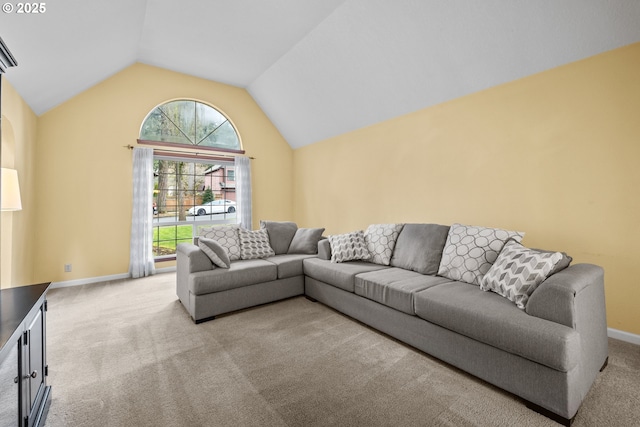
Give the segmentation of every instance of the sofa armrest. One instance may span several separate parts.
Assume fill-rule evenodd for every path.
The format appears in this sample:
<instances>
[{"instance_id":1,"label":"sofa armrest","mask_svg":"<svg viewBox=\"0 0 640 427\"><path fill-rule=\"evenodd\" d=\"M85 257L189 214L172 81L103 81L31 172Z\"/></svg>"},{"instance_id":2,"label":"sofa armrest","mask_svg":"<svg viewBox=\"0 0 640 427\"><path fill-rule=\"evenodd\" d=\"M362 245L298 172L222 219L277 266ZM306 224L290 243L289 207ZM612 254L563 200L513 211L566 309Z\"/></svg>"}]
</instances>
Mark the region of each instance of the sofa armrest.
<instances>
[{"instance_id":1,"label":"sofa armrest","mask_svg":"<svg viewBox=\"0 0 640 427\"><path fill-rule=\"evenodd\" d=\"M608 355L608 339L604 287L604 271L601 267L590 264L576 264L551 276L536 289L531 296L526 307L526 312L531 315L566 325L576 330L580 334L583 359L583 376L593 379L597 373L606 363Z\"/></svg>"},{"instance_id":2,"label":"sofa armrest","mask_svg":"<svg viewBox=\"0 0 640 427\"><path fill-rule=\"evenodd\" d=\"M198 246L188 243L181 243L177 245L176 249L177 269L188 273L192 273L200 271L212 270L215 266L210 259Z\"/></svg>"},{"instance_id":3,"label":"sofa armrest","mask_svg":"<svg viewBox=\"0 0 640 427\"><path fill-rule=\"evenodd\" d=\"M326 239L321 239L318 243L318 256L320 259L329 260L331 259L331 248L329 240L325 238Z\"/></svg>"},{"instance_id":4,"label":"sofa armrest","mask_svg":"<svg viewBox=\"0 0 640 427\"><path fill-rule=\"evenodd\" d=\"M526 307L526 312L530 315L562 324L575 329L577 325L577 313L580 308L577 304L582 303L583 296L589 295L593 298L602 299L597 305L604 304L604 273L601 267L590 264L575 264L553 275L543 282L533 293L530 297ZM594 288L595 292L590 292L590 288Z\"/></svg>"},{"instance_id":5,"label":"sofa armrest","mask_svg":"<svg viewBox=\"0 0 640 427\"><path fill-rule=\"evenodd\" d=\"M193 318L193 309L190 304L189 289L189 282L190 274L196 272L210 270L216 268L211 261L198 246L188 243L179 243L176 248L176 291L177 295Z\"/></svg>"}]
</instances>

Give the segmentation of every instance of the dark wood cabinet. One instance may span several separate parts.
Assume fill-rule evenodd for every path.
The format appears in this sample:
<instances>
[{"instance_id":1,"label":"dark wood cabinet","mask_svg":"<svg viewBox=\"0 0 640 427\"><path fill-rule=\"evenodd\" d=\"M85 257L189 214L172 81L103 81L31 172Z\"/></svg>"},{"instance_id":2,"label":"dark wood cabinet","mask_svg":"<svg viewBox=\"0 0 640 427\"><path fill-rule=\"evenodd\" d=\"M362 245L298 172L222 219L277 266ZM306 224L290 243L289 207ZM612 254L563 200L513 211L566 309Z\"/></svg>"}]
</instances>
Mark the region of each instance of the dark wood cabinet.
<instances>
[{"instance_id":1,"label":"dark wood cabinet","mask_svg":"<svg viewBox=\"0 0 640 427\"><path fill-rule=\"evenodd\" d=\"M46 360L46 292L50 283L0 290L0 337L2 346L0 350L0 427L36 427L43 426L51 399L51 387L47 384L48 366Z\"/></svg>"},{"instance_id":2,"label":"dark wood cabinet","mask_svg":"<svg viewBox=\"0 0 640 427\"><path fill-rule=\"evenodd\" d=\"M20 425L20 420L19 377L19 361L18 354L19 343L15 342L6 346L6 353L4 357L0 362L0 426L15 426Z\"/></svg>"}]
</instances>

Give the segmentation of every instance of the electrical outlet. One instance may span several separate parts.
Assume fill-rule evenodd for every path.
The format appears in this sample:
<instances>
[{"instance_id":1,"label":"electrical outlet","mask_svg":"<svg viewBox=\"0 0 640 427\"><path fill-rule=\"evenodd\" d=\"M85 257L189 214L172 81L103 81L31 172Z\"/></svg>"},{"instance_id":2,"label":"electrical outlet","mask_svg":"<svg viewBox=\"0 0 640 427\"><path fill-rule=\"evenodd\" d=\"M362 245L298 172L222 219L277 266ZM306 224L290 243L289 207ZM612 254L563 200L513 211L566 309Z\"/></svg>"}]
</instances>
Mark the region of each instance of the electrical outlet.
<instances>
[{"instance_id":1,"label":"electrical outlet","mask_svg":"<svg viewBox=\"0 0 640 427\"><path fill-rule=\"evenodd\" d=\"M64 271L67 272L71 272L72 270L72 265L70 264L65 264L64 267Z\"/></svg>"}]
</instances>

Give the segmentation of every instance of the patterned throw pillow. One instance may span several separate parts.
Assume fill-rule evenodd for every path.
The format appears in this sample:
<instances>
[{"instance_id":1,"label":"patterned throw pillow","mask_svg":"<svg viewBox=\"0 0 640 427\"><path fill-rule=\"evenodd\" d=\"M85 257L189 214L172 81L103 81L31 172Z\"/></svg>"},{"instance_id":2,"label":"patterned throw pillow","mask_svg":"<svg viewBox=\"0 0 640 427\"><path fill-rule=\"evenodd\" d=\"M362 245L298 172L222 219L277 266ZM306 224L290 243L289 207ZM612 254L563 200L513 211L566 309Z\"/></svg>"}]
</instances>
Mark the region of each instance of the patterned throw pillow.
<instances>
[{"instance_id":1,"label":"patterned throw pillow","mask_svg":"<svg viewBox=\"0 0 640 427\"><path fill-rule=\"evenodd\" d=\"M454 280L479 285L482 278L488 271L502 249L506 241L512 238L518 242L524 237L524 233L499 229L474 226L467 226L459 224L453 224L449 230L438 272L438 275Z\"/></svg>"},{"instance_id":2,"label":"patterned throw pillow","mask_svg":"<svg viewBox=\"0 0 640 427\"><path fill-rule=\"evenodd\" d=\"M366 246L363 231L359 230L351 233L336 235L330 235L328 238L331 248L331 262L337 263L356 260L369 260L371 256Z\"/></svg>"},{"instance_id":3,"label":"patterned throw pillow","mask_svg":"<svg viewBox=\"0 0 640 427\"><path fill-rule=\"evenodd\" d=\"M563 254L559 252L552 253L539 251L527 248L513 240L508 240L493 265L481 280L480 288L485 291L492 291L508 299L516 304L518 308L525 309L528 299L533 292L551 273L563 258Z\"/></svg>"},{"instance_id":4,"label":"patterned throw pillow","mask_svg":"<svg viewBox=\"0 0 640 427\"><path fill-rule=\"evenodd\" d=\"M364 237L367 248L371 255L370 262L383 265L389 265L391 260L394 248L399 234L404 224L373 224L368 227L364 234Z\"/></svg>"},{"instance_id":5,"label":"patterned throw pillow","mask_svg":"<svg viewBox=\"0 0 640 427\"><path fill-rule=\"evenodd\" d=\"M268 233L266 229L261 229L252 231L241 228L239 230L241 253L241 259L245 260L248 259L258 259L276 255L275 252L270 245Z\"/></svg>"},{"instance_id":6,"label":"patterned throw pillow","mask_svg":"<svg viewBox=\"0 0 640 427\"><path fill-rule=\"evenodd\" d=\"M241 259L239 232L239 227L236 225L229 225L227 226L216 226L208 228L203 228L200 233L200 237L210 238L210 239L214 240L224 248L226 249L230 260L237 260Z\"/></svg>"},{"instance_id":7,"label":"patterned throw pillow","mask_svg":"<svg viewBox=\"0 0 640 427\"><path fill-rule=\"evenodd\" d=\"M203 237L198 238L198 245L203 252L209 257L215 266L222 268L229 268L230 264L230 260L227 251L217 242L215 240Z\"/></svg>"}]
</instances>

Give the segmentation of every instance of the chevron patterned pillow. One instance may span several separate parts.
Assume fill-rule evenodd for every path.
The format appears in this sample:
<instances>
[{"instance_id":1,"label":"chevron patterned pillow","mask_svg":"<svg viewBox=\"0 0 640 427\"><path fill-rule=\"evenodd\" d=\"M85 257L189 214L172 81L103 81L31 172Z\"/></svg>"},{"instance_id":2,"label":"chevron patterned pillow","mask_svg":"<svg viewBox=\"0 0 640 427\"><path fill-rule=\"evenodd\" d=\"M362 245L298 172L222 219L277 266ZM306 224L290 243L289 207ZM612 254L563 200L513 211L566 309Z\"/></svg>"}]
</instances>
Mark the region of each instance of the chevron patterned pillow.
<instances>
[{"instance_id":1,"label":"chevron patterned pillow","mask_svg":"<svg viewBox=\"0 0 640 427\"><path fill-rule=\"evenodd\" d=\"M525 309L528 299L534 291L550 274L563 257L562 253L558 252L552 253L539 251L527 248L514 240L508 240L492 266L481 280L480 288L485 291L492 291L508 299L516 304L518 308Z\"/></svg>"},{"instance_id":2,"label":"chevron patterned pillow","mask_svg":"<svg viewBox=\"0 0 640 427\"><path fill-rule=\"evenodd\" d=\"M331 262L339 263L342 262L358 260L368 260L372 257L367 248L364 237L364 232L361 230L355 232L338 235L330 235L328 238L331 248Z\"/></svg>"}]
</instances>

